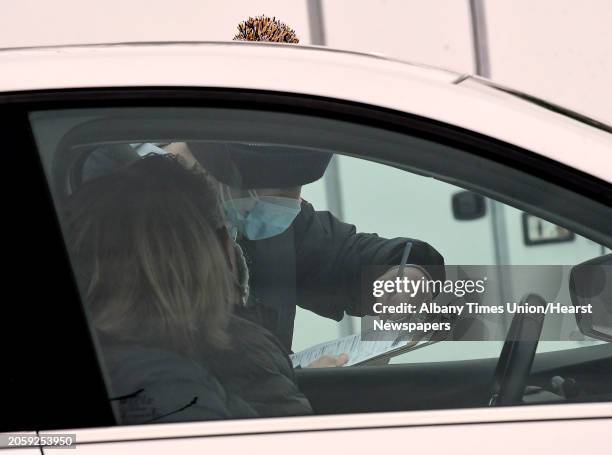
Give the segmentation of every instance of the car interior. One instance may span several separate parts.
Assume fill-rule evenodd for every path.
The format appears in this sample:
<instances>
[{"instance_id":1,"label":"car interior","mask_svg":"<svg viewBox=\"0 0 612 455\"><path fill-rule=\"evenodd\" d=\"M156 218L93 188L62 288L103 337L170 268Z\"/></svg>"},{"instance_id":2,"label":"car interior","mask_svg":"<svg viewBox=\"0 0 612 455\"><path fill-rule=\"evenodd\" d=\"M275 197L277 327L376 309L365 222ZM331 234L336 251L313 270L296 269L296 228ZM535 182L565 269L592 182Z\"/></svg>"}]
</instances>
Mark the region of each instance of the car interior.
<instances>
[{"instance_id":1,"label":"car interior","mask_svg":"<svg viewBox=\"0 0 612 455\"><path fill-rule=\"evenodd\" d=\"M476 152L479 147L502 147L480 138L472 151L439 141L349 122L305 115L212 108L141 108L135 107L33 112L30 117L41 159L57 209L86 179L87 167L95 153L100 154L110 168L125 165L141 157L130 144L167 144L176 142L266 144L290 146L305 150L331 152L338 155L356 157L457 186L531 213L608 247L612 244L609 206L588 196L549 182L500 162L483 158ZM334 368L300 368L295 370L299 388L308 398L316 414L444 409L531 404L612 401L612 278L612 254L603 254L580 264L572 264L569 294L574 305L591 304L596 309L591 317L576 317L578 328L584 336L601 342L579 348L536 353L544 324L543 315L516 314L509 323L505 339L500 340L500 355L464 360L414 362ZM524 289L523 305L538 305L544 300L536 291ZM450 351L462 351L465 341L442 341ZM608 280L594 279L596 273L607 275ZM420 349L425 356L428 345ZM587 291L598 287L599 293Z\"/></svg>"}]
</instances>

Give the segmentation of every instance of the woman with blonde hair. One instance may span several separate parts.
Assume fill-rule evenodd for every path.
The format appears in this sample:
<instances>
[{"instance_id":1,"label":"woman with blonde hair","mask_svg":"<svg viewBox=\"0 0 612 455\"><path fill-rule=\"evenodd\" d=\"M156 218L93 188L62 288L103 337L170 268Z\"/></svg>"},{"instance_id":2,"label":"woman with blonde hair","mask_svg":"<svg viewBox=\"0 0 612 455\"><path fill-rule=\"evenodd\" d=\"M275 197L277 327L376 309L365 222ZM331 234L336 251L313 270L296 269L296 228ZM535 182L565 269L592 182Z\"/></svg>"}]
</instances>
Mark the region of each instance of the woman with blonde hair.
<instances>
[{"instance_id":1,"label":"woman with blonde hair","mask_svg":"<svg viewBox=\"0 0 612 455\"><path fill-rule=\"evenodd\" d=\"M291 362L274 336L260 327L234 315L234 307L245 304L248 297L248 273L242 252L230 235L214 189L202 171L188 170L172 156L148 156L113 173L86 183L71 197L66 207L65 217L69 248L94 334L98 340L113 407L120 423L137 423L301 414L311 413L308 402L295 385Z\"/></svg>"}]
</instances>

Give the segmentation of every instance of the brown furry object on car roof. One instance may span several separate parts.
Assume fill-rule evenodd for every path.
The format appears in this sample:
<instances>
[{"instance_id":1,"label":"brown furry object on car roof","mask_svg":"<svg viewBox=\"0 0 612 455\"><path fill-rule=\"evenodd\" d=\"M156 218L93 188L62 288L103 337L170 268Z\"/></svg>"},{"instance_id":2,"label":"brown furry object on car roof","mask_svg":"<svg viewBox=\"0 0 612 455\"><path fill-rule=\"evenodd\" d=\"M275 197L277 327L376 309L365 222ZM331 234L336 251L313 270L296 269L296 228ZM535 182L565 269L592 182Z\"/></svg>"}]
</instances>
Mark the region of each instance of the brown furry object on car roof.
<instances>
[{"instance_id":1,"label":"brown furry object on car roof","mask_svg":"<svg viewBox=\"0 0 612 455\"><path fill-rule=\"evenodd\" d=\"M234 40L245 41L258 41L286 43L299 43L299 39L295 33L295 31L282 22L278 20L275 17L271 18L263 15L254 18L250 17L245 21L240 23L238 26L239 33L234 36Z\"/></svg>"}]
</instances>

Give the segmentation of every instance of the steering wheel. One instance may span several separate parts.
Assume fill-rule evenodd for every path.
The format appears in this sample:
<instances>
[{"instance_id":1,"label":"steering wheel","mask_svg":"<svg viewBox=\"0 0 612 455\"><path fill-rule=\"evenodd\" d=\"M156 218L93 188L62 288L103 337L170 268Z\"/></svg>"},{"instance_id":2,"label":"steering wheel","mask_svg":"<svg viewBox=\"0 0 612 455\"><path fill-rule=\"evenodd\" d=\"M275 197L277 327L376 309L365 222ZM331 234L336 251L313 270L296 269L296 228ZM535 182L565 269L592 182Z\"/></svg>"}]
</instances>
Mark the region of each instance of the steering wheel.
<instances>
[{"instance_id":1,"label":"steering wheel","mask_svg":"<svg viewBox=\"0 0 612 455\"><path fill-rule=\"evenodd\" d=\"M544 319L544 314L536 313L532 314L526 313L515 314L505 340L495 371L489 406L498 406L522 404L524 393L540 336ZM536 305L546 305L546 301L540 296L536 294L530 294L521 300L521 305L531 306Z\"/></svg>"}]
</instances>

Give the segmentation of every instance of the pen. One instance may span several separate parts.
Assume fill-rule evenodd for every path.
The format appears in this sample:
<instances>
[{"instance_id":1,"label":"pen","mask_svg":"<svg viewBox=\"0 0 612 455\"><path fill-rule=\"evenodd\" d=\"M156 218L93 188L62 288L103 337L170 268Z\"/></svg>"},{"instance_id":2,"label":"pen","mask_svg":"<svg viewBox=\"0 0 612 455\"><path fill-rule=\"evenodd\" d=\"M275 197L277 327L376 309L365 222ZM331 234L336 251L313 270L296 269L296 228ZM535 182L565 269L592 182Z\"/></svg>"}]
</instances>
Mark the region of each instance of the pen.
<instances>
[{"instance_id":1,"label":"pen","mask_svg":"<svg viewBox=\"0 0 612 455\"><path fill-rule=\"evenodd\" d=\"M412 247L412 242L408 241L405 246L401 260L400 267L399 266L398 276L402 276L405 267Z\"/></svg>"}]
</instances>

